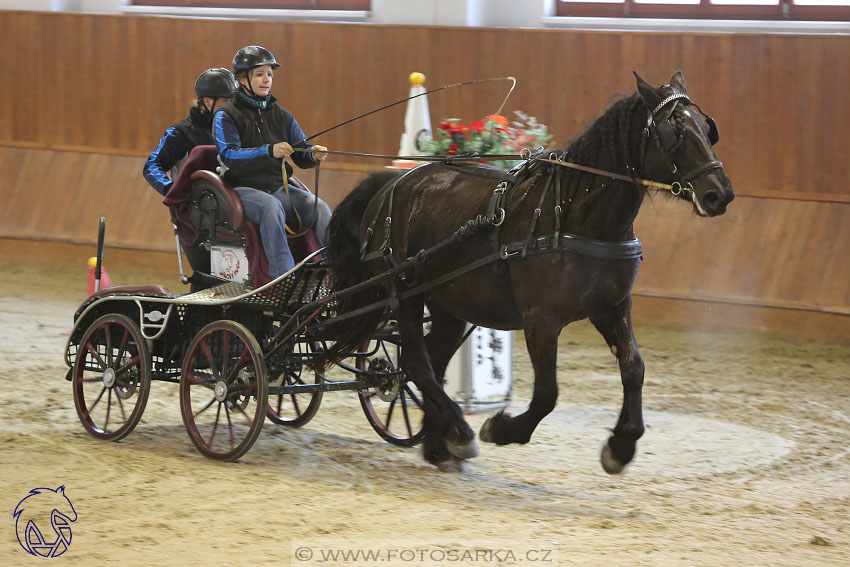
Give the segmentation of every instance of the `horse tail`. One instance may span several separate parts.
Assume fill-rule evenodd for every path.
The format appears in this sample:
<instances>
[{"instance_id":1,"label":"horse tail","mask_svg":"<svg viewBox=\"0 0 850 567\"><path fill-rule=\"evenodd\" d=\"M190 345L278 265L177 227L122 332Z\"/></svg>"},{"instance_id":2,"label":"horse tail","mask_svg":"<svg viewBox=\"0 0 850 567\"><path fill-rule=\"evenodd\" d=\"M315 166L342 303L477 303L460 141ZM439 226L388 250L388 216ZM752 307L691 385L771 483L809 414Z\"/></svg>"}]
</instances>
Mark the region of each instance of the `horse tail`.
<instances>
[{"instance_id":1,"label":"horse tail","mask_svg":"<svg viewBox=\"0 0 850 567\"><path fill-rule=\"evenodd\" d=\"M368 205L381 188L402 174L396 171L381 171L369 175L356 186L335 209L328 227L328 253L333 269L335 291L342 291L367 279L373 275L361 260L360 226ZM384 309L375 309L334 324L333 319L328 321L328 335L334 342L323 357L325 362L336 362L359 350L374 332L385 315ZM386 298L386 291L379 284L356 293L341 298L336 311L339 316Z\"/></svg>"}]
</instances>

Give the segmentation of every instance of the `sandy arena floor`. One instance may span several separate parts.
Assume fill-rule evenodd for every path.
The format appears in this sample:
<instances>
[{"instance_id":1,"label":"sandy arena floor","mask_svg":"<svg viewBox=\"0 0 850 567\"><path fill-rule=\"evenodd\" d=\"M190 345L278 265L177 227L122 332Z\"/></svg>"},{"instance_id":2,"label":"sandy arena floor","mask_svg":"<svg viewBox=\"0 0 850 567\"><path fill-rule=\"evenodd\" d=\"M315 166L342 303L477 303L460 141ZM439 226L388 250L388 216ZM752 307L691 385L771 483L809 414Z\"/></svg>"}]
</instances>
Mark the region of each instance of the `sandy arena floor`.
<instances>
[{"instance_id":1,"label":"sandy arena floor","mask_svg":"<svg viewBox=\"0 0 850 567\"><path fill-rule=\"evenodd\" d=\"M12 511L33 487L64 487L78 514L71 546L61 559L64 565L346 565L477 565L842 566L850 563L850 347L788 342L729 333L679 333L643 326L636 331L647 369L644 402L647 429L632 465L619 477L606 476L599 463L599 451L622 403L616 362L589 324L575 324L562 333L559 360L560 403L526 446L496 447L485 443L465 474L442 474L425 463L416 449L397 448L382 441L369 427L353 392L328 393L316 418L302 429L290 430L267 422L254 448L239 463L218 463L203 458L190 443L181 421L175 384L154 383L142 422L125 441L100 443L85 432L76 415L62 354L74 310L85 295L87 248L0 241L0 506L7 520L0 524L0 565L32 565L43 560L27 555L17 542ZM163 283L176 290L172 257L107 251L106 263L114 283ZM531 393L531 371L521 335L515 338L513 412L522 411ZM487 415L469 417L476 431Z\"/></svg>"}]
</instances>

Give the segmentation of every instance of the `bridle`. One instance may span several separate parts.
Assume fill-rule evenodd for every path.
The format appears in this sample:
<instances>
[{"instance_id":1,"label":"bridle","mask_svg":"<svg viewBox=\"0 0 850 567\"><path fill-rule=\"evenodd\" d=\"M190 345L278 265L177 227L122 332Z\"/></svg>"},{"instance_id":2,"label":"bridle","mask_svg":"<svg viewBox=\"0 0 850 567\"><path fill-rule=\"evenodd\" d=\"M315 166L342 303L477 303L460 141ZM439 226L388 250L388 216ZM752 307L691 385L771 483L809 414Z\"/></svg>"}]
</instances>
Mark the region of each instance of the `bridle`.
<instances>
[{"instance_id":1,"label":"bridle","mask_svg":"<svg viewBox=\"0 0 850 567\"><path fill-rule=\"evenodd\" d=\"M671 121L673 115L680 100L684 100L698 111L704 118L709 127L708 138L711 145L715 145L719 140L719 133L716 123L713 118L704 113L699 106L691 101L687 94L678 92L674 88L672 93L661 101L648 115L641 142L640 157L640 163L645 164L648 140L652 139L660 154L668 164L675 179L672 194L677 195L683 192L693 194L693 187L690 181L711 170L724 168L722 162L718 160L712 160L684 173L680 173L672 155L682 143L683 137L677 134ZM659 120L659 115L670 103L672 106L664 119ZM670 85L663 85L671 89Z\"/></svg>"}]
</instances>

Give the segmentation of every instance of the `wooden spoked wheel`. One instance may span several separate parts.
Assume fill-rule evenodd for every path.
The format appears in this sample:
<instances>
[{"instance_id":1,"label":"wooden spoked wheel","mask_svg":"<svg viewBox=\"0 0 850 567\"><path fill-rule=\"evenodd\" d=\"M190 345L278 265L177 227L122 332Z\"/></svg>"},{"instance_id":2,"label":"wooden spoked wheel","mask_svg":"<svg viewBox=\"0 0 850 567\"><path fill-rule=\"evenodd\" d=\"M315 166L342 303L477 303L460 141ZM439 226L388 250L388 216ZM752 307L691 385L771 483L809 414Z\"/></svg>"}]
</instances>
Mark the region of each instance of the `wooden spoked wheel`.
<instances>
[{"instance_id":1,"label":"wooden spoked wheel","mask_svg":"<svg viewBox=\"0 0 850 567\"><path fill-rule=\"evenodd\" d=\"M261 430L268 403L268 375L257 338L243 325L234 321L222 320L208 324L198 332L192 341L185 357L180 384L180 404L183 421L191 440L198 450L208 458L225 461L233 461L244 455L255 442Z\"/></svg>"},{"instance_id":2,"label":"wooden spoked wheel","mask_svg":"<svg viewBox=\"0 0 850 567\"><path fill-rule=\"evenodd\" d=\"M291 427L300 427L307 423L314 417L320 406L323 395L323 391L319 390L315 392L270 394L267 414L268 418L274 423ZM318 385L321 381L323 376L318 372L312 371L303 363L309 358L309 352L314 352L318 345L298 342L293 349L293 356L288 357L278 375L270 380L269 386L280 386L303 385L311 382Z\"/></svg>"},{"instance_id":3,"label":"wooden spoked wheel","mask_svg":"<svg viewBox=\"0 0 850 567\"><path fill-rule=\"evenodd\" d=\"M86 331L79 346L73 369L72 382L76 411L85 429L94 437L105 440L119 440L125 437L136 427L143 413L150 392L151 370L150 352L136 324L124 314L107 314L95 320Z\"/></svg>"},{"instance_id":4,"label":"wooden spoked wheel","mask_svg":"<svg viewBox=\"0 0 850 567\"><path fill-rule=\"evenodd\" d=\"M359 370L369 370L387 375L380 386L359 390L358 396L367 419L374 430L386 441L399 446L413 446L421 442L424 436L422 421L424 415L423 406L423 398L418 388L399 370L400 346L386 340L372 340L361 352L376 352L373 356L357 356L356 365Z\"/></svg>"}]
</instances>

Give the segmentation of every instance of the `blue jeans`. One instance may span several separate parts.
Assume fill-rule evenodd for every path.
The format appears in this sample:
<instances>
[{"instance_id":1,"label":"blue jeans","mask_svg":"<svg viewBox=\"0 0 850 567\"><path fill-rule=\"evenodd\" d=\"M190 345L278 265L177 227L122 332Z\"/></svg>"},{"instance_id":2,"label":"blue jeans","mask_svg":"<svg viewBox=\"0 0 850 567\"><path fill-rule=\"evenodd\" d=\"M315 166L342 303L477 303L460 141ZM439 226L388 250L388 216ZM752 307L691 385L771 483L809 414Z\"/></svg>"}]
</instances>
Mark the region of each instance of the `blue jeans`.
<instances>
[{"instance_id":1,"label":"blue jeans","mask_svg":"<svg viewBox=\"0 0 850 567\"><path fill-rule=\"evenodd\" d=\"M285 228L287 217L296 222L295 210L300 215L304 229L314 226L314 231L320 246L325 246L327 229L331 214L330 207L320 199L314 216L314 195L290 185L288 195L282 186L272 193L268 193L249 187L234 187L242 202L246 218L251 222L259 225L260 233L269 263L270 277L275 278L292 269L295 263L288 245Z\"/></svg>"}]
</instances>

